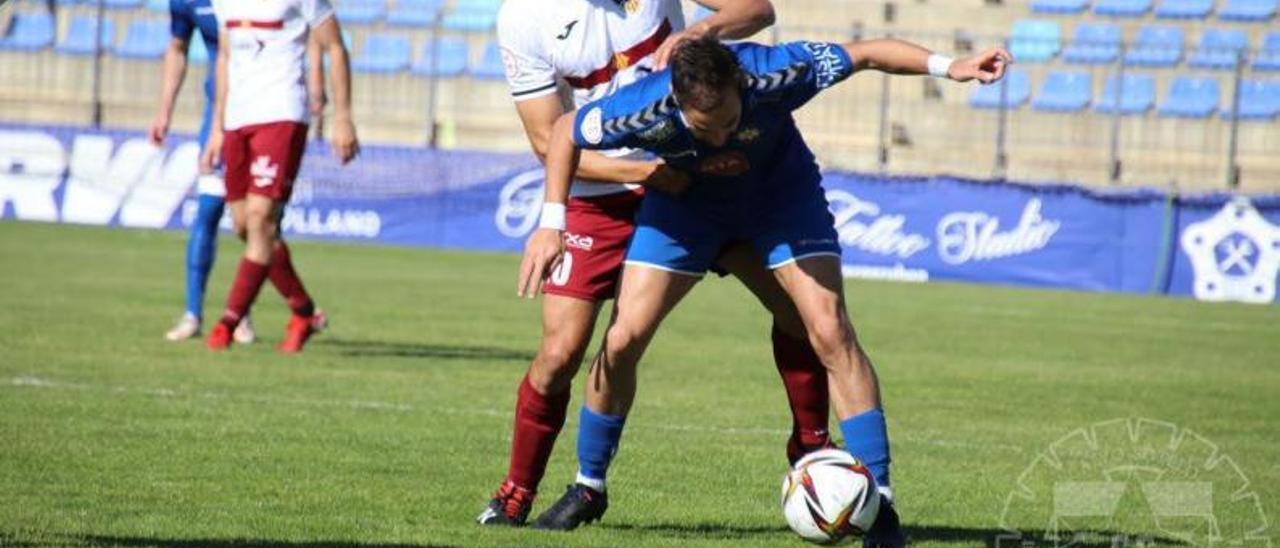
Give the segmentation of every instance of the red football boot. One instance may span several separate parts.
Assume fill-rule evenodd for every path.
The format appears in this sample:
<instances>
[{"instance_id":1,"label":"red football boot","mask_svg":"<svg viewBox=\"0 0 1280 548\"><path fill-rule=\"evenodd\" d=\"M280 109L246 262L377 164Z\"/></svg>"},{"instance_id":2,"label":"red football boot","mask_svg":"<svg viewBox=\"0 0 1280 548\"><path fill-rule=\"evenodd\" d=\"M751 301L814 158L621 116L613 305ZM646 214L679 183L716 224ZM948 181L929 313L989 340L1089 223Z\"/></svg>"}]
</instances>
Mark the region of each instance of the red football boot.
<instances>
[{"instance_id":1,"label":"red football boot","mask_svg":"<svg viewBox=\"0 0 1280 548\"><path fill-rule=\"evenodd\" d=\"M279 346L279 351L285 353L295 353L300 352L307 341L314 334L324 329L328 325L327 317L323 312L317 309L312 316L306 316L292 315L286 329L285 337Z\"/></svg>"},{"instance_id":2,"label":"red football boot","mask_svg":"<svg viewBox=\"0 0 1280 548\"><path fill-rule=\"evenodd\" d=\"M217 351L225 350L231 345L232 339L232 330L227 327L224 323L218 322L213 327L210 332L207 342L207 346L210 350Z\"/></svg>"}]
</instances>

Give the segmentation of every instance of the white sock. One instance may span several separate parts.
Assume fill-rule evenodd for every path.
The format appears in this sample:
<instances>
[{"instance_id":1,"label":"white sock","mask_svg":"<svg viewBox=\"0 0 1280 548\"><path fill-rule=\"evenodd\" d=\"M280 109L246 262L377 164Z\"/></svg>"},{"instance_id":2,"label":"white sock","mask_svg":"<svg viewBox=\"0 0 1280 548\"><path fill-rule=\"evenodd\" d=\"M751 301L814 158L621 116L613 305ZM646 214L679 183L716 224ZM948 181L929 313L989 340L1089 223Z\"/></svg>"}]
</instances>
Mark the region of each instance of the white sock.
<instances>
[{"instance_id":1,"label":"white sock","mask_svg":"<svg viewBox=\"0 0 1280 548\"><path fill-rule=\"evenodd\" d=\"M890 486L878 486L878 492L884 497L888 499L890 503L894 502L894 497L892 489Z\"/></svg>"},{"instance_id":2,"label":"white sock","mask_svg":"<svg viewBox=\"0 0 1280 548\"><path fill-rule=\"evenodd\" d=\"M588 477L579 472L576 478L576 483L586 486L598 492L604 492L606 488L606 482L604 478L598 479Z\"/></svg>"}]
</instances>

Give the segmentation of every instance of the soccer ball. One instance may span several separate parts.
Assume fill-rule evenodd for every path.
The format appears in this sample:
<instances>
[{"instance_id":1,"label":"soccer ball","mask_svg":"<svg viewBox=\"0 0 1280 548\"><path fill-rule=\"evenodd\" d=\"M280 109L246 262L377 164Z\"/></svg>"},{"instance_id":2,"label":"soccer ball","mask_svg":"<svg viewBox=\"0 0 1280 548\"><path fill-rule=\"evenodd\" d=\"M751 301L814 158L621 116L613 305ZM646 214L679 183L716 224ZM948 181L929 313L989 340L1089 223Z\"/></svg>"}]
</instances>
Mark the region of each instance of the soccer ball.
<instances>
[{"instance_id":1,"label":"soccer ball","mask_svg":"<svg viewBox=\"0 0 1280 548\"><path fill-rule=\"evenodd\" d=\"M873 477L868 469L857 459L845 451L834 449L824 449L809 454L796 463L792 470L784 477L782 487L782 504L785 518L792 530L808 541L826 545L835 544L852 537L859 537L873 524L879 510L880 497Z\"/></svg>"}]
</instances>

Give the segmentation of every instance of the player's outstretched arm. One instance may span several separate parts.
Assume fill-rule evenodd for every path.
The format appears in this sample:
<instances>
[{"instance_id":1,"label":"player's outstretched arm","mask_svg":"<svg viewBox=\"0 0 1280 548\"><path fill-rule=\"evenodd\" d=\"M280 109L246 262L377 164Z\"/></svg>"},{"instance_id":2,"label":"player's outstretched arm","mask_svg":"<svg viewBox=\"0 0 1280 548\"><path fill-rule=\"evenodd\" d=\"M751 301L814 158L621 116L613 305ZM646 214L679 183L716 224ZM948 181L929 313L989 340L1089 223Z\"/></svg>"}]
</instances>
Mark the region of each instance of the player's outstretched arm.
<instances>
[{"instance_id":1,"label":"player's outstretched arm","mask_svg":"<svg viewBox=\"0 0 1280 548\"><path fill-rule=\"evenodd\" d=\"M855 70L875 70L895 74L931 74L938 77L944 77L960 82L977 80L985 84L994 82L1002 78L1007 67L1014 59L1004 48L992 48L976 55L954 60L948 57L932 53L927 49L912 43L895 39L874 39L845 44L844 48L853 61Z\"/></svg>"},{"instance_id":2,"label":"player's outstretched arm","mask_svg":"<svg viewBox=\"0 0 1280 548\"><path fill-rule=\"evenodd\" d=\"M620 184L636 184L670 193L678 194L686 188L689 182L687 177L660 162L611 158L597 151L580 151L580 159L574 177L594 182ZM547 162L553 127L565 113L558 95L552 94L516 102L516 107L532 149L541 161Z\"/></svg>"},{"instance_id":3,"label":"player's outstretched arm","mask_svg":"<svg viewBox=\"0 0 1280 548\"><path fill-rule=\"evenodd\" d=\"M333 154L345 165L360 151L352 116L351 103L350 69L347 50L341 38L341 31L336 17L329 17L311 30L312 38L329 59L330 85L333 94L334 120L330 141Z\"/></svg>"},{"instance_id":4,"label":"player's outstretched arm","mask_svg":"<svg viewBox=\"0 0 1280 548\"><path fill-rule=\"evenodd\" d=\"M568 113L561 116L553 125L546 160L546 177L543 203L538 228L528 239L520 269L517 287L517 296L534 298L544 280L558 266L564 251L563 232L565 228L566 206L573 175L581 159L581 152L573 140L574 113Z\"/></svg>"},{"instance_id":5,"label":"player's outstretched arm","mask_svg":"<svg viewBox=\"0 0 1280 548\"><path fill-rule=\"evenodd\" d=\"M776 19L774 8L769 0L694 0L698 4L715 12L681 31L668 37L655 53L655 68L659 70L665 67L676 45L683 40L700 38L706 36L734 40L747 38L772 25Z\"/></svg>"},{"instance_id":6,"label":"player's outstretched arm","mask_svg":"<svg viewBox=\"0 0 1280 548\"><path fill-rule=\"evenodd\" d=\"M177 96L183 83L187 66L187 54L189 39L172 37L164 55L162 72L163 76L159 106L154 119L149 129L148 136L151 143L157 145L163 144L170 126L171 118Z\"/></svg>"},{"instance_id":7,"label":"player's outstretched arm","mask_svg":"<svg viewBox=\"0 0 1280 548\"><path fill-rule=\"evenodd\" d=\"M229 51L229 39L228 34L225 30L219 32L219 43L215 65L215 93L214 110L211 122L211 131L201 155L200 169L204 173L211 173L220 160L223 138L224 117L227 98L228 78L227 62Z\"/></svg>"}]
</instances>

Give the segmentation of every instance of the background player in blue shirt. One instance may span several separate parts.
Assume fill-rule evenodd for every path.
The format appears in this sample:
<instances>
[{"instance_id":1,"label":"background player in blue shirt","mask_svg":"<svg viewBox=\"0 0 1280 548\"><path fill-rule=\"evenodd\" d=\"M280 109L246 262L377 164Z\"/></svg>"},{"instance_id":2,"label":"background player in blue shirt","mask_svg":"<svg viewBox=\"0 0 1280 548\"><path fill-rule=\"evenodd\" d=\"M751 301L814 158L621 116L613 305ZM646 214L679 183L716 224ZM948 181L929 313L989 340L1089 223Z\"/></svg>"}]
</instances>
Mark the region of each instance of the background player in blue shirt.
<instances>
[{"instance_id":1,"label":"background player in blue shirt","mask_svg":"<svg viewBox=\"0 0 1280 548\"><path fill-rule=\"evenodd\" d=\"M209 65L204 85L205 103L198 139L201 147L205 147L210 132L213 112L215 67L219 28L210 0L170 0L171 39L163 60L163 81L158 110L148 132L149 138L154 145L162 145L169 130L173 110L186 73L188 50L192 37L197 31L204 43ZM216 253L216 237L224 209L224 187L220 177L213 173L205 173L197 179L197 212L191 227L186 256L186 310L176 325L166 333L166 338L174 342L200 335L205 290ZM322 64L318 62L318 50L312 46L308 52L309 61L308 84L311 109L316 116L325 104ZM252 343L255 337L249 318L245 317L234 332L236 342L243 344Z\"/></svg>"},{"instance_id":2,"label":"background player in blue shirt","mask_svg":"<svg viewBox=\"0 0 1280 548\"><path fill-rule=\"evenodd\" d=\"M630 147L648 150L671 166L691 174L695 182L680 196L651 191L641 206L617 300L616 317L593 364L579 431L580 480L548 513L560 515L556 527L568 529L599 518L607 507L606 493L587 484L601 486L635 393L635 367L661 321L698 281L727 242L746 241L756 248L800 312L813 347L828 370L832 398L848 451L869 466L884 497L881 512L865 541L872 546L901 546L905 541L893 506L889 477L889 445L877 378L870 361L859 344L845 307L838 240L815 159L795 125L792 113L822 91L864 68L899 74L930 74L962 82L976 79L988 84L1001 78L1012 56L999 48L957 61L899 40L873 40L842 44L799 42L772 47L748 43L724 45L711 39L684 42L675 52L668 68L560 118L553 131L547 159L546 203L553 209L564 203L581 149ZM542 228L530 237L521 267L519 292L535 289L560 258L564 244L561 232Z\"/></svg>"}]
</instances>

